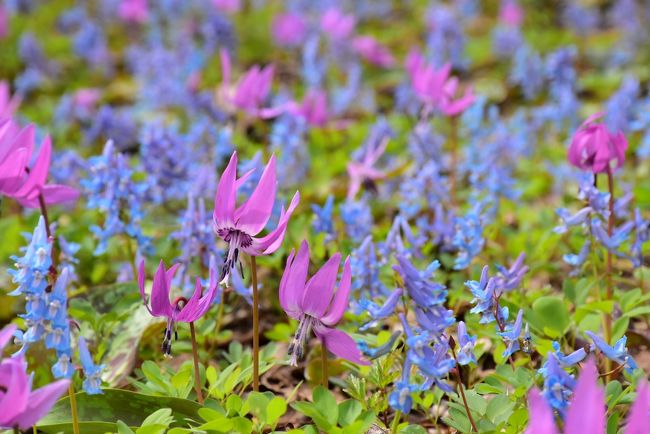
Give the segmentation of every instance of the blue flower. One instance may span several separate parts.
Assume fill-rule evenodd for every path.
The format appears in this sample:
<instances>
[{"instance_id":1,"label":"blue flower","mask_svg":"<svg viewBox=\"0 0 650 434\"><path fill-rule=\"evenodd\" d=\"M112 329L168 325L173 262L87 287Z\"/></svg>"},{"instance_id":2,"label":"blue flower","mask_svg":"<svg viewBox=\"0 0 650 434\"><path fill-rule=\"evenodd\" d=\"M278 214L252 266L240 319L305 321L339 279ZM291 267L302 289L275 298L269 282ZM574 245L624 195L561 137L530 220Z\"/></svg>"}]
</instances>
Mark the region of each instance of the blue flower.
<instances>
[{"instance_id":1,"label":"blue flower","mask_svg":"<svg viewBox=\"0 0 650 434\"><path fill-rule=\"evenodd\" d=\"M359 291L363 290L367 291L373 297L379 294L386 294L388 291L379 278L379 273L382 263L377 259L376 249L371 236L367 236L358 248L353 251L351 255L351 266L353 278L352 289Z\"/></svg>"},{"instance_id":2,"label":"blue flower","mask_svg":"<svg viewBox=\"0 0 650 434\"><path fill-rule=\"evenodd\" d=\"M314 215L314 219L312 223L312 229L317 233L323 233L326 235L325 242L331 241L335 238L335 234L333 218L333 211L334 199L333 195L329 195L325 203L322 207L315 204L310 205Z\"/></svg>"},{"instance_id":3,"label":"blue flower","mask_svg":"<svg viewBox=\"0 0 650 434\"><path fill-rule=\"evenodd\" d=\"M458 342L459 348L457 356L458 361L459 365L466 365L470 363L478 363L474 354L474 348L477 338L476 336L471 336L467 333L466 324L461 320L458 324L457 329Z\"/></svg>"},{"instance_id":4,"label":"blue flower","mask_svg":"<svg viewBox=\"0 0 650 434\"><path fill-rule=\"evenodd\" d=\"M95 365L89 352L84 337L79 337L78 343L79 359L81 363L84 374L83 388L86 393L90 395L95 394L102 394L101 385L101 373L104 368L104 365Z\"/></svg>"},{"instance_id":5,"label":"blue flower","mask_svg":"<svg viewBox=\"0 0 650 434\"><path fill-rule=\"evenodd\" d=\"M516 52L514 57L509 79L511 83L518 85L522 88L524 96L527 100L531 100L535 98L543 88L544 83L543 62L539 54L527 45L522 45Z\"/></svg>"},{"instance_id":6,"label":"blue flower","mask_svg":"<svg viewBox=\"0 0 650 434\"><path fill-rule=\"evenodd\" d=\"M446 300L447 292L444 285L433 281L431 278L440 265L438 261L434 261L423 271L418 270L405 256L399 255L395 255L399 264L392 266L401 276L405 286L408 295L420 308L428 308L440 305Z\"/></svg>"},{"instance_id":7,"label":"blue flower","mask_svg":"<svg viewBox=\"0 0 650 434\"><path fill-rule=\"evenodd\" d=\"M586 260L591 250L591 243L590 239L586 239L583 245L578 254L567 254L563 255L563 260L573 268L573 269L570 273L571 276L575 276L579 273L580 269Z\"/></svg>"},{"instance_id":8,"label":"blue flower","mask_svg":"<svg viewBox=\"0 0 650 434\"><path fill-rule=\"evenodd\" d=\"M485 242L483 235L483 224L481 220L480 206L477 206L472 209L464 216L460 217L456 217L455 222L456 231L452 242L454 246L458 251L454 267L455 270L460 270L468 267L474 257L482 252Z\"/></svg>"},{"instance_id":9,"label":"blue flower","mask_svg":"<svg viewBox=\"0 0 650 434\"><path fill-rule=\"evenodd\" d=\"M561 365L565 367L572 366L582 361L587 355L587 354L584 348L581 348L567 355L562 352L559 342L553 341L552 345L554 350L554 354L556 358Z\"/></svg>"},{"instance_id":10,"label":"blue flower","mask_svg":"<svg viewBox=\"0 0 650 434\"><path fill-rule=\"evenodd\" d=\"M548 353L548 360L542 373L544 377L544 388L542 394L550 406L562 414L569 404L569 400L576 383L574 377L565 372L560 366L557 359L553 353Z\"/></svg>"},{"instance_id":11,"label":"blue flower","mask_svg":"<svg viewBox=\"0 0 650 434\"><path fill-rule=\"evenodd\" d=\"M373 217L370 208L364 198L358 201L352 200L348 200L339 206L340 214L342 219L345 224L347 234L353 241L358 242L362 241L367 236L368 236L373 225Z\"/></svg>"},{"instance_id":12,"label":"blue flower","mask_svg":"<svg viewBox=\"0 0 650 434\"><path fill-rule=\"evenodd\" d=\"M362 312L367 312L371 319L369 323L359 328L363 331L373 326L376 321L387 318L393 314L404 291L400 288L396 288L386 299L382 305L380 305L366 298L361 298L358 302L357 311Z\"/></svg>"},{"instance_id":13,"label":"blue flower","mask_svg":"<svg viewBox=\"0 0 650 434\"><path fill-rule=\"evenodd\" d=\"M519 309L517 317L515 323L507 325L504 332L499 332L498 335L502 337L506 344L506 348L503 353L502 357L506 358L511 356L512 354L520 349L519 337L520 337L522 329L523 309Z\"/></svg>"},{"instance_id":14,"label":"blue flower","mask_svg":"<svg viewBox=\"0 0 650 434\"><path fill-rule=\"evenodd\" d=\"M497 289L497 296L501 296L501 293L511 291L519 286L525 274L529 268L523 262L526 256L524 252L522 252L513 264L508 268L498 265L496 267L500 273L495 278Z\"/></svg>"},{"instance_id":15,"label":"blue flower","mask_svg":"<svg viewBox=\"0 0 650 434\"><path fill-rule=\"evenodd\" d=\"M630 373L638 368L635 362L629 353L626 344L627 337L623 336L615 343L613 347L609 345L600 337L591 331L587 331L586 334L592 339L593 343L591 347L591 352L598 348L607 358L625 366L626 371Z\"/></svg>"}]
</instances>

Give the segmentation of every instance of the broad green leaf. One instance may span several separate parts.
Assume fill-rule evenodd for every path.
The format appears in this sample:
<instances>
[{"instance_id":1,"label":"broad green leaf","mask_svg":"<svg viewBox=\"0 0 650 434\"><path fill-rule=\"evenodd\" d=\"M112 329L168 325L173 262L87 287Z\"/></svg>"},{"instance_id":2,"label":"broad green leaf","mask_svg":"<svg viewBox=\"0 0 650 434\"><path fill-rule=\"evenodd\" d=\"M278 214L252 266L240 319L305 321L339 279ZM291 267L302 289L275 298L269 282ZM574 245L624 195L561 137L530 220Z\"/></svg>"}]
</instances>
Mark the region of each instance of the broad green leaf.
<instances>
[{"instance_id":1,"label":"broad green leaf","mask_svg":"<svg viewBox=\"0 0 650 434\"><path fill-rule=\"evenodd\" d=\"M330 425L336 425L338 418L338 406L332 393L321 386L317 386L313 393L313 401L319 412L323 415Z\"/></svg>"},{"instance_id":2,"label":"broad green leaf","mask_svg":"<svg viewBox=\"0 0 650 434\"><path fill-rule=\"evenodd\" d=\"M287 404L282 397L276 396L268 402L266 410L266 423L274 428L278 421L285 413L287 409Z\"/></svg>"},{"instance_id":3,"label":"broad green leaf","mask_svg":"<svg viewBox=\"0 0 650 434\"><path fill-rule=\"evenodd\" d=\"M116 424L117 430L118 430L118 434L135 434L133 430L132 431L130 427L120 420L118 420Z\"/></svg>"},{"instance_id":4,"label":"broad green leaf","mask_svg":"<svg viewBox=\"0 0 650 434\"><path fill-rule=\"evenodd\" d=\"M545 296L539 298L533 302L532 308L536 315L537 319L544 329L549 329L555 331L561 335L565 333L568 328L570 323L569 313L565 304L561 298L556 296Z\"/></svg>"},{"instance_id":5,"label":"broad green leaf","mask_svg":"<svg viewBox=\"0 0 650 434\"><path fill-rule=\"evenodd\" d=\"M363 409L361 404L357 400L349 399L342 402L339 406L339 411L338 424L343 427L352 423L361 413Z\"/></svg>"}]
</instances>

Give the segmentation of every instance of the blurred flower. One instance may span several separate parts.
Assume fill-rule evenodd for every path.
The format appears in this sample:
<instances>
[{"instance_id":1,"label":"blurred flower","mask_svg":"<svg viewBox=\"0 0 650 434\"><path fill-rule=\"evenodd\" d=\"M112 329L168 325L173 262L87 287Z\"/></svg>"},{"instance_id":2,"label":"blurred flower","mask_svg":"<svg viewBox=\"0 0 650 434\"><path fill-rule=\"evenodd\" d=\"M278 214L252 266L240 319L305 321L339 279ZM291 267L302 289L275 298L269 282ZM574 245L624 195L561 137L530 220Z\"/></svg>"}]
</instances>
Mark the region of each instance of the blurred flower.
<instances>
[{"instance_id":1,"label":"blurred flower","mask_svg":"<svg viewBox=\"0 0 650 434\"><path fill-rule=\"evenodd\" d=\"M307 32L307 24L302 15L295 13L284 13L274 16L272 24L272 33L275 43L283 46L297 46L302 44Z\"/></svg>"},{"instance_id":2,"label":"blurred flower","mask_svg":"<svg viewBox=\"0 0 650 434\"><path fill-rule=\"evenodd\" d=\"M121 0L118 9L118 15L124 22L137 24L141 24L147 21L148 15L148 11L147 0Z\"/></svg>"},{"instance_id":3,"label":"blurred flower","mask_svg":"<svg viewBox=\"0 0 650 434\"><path fill-rule=\"evenodd\" d=\"M143 259L140 264L138 271L138 283L145 306L152 316L167 318L167 325L165 329L162 350L165 356L171 356L172 337L176 334L176 322L183 322L191 323L202 317L211 307L215 297L218 285L215 274L211 273L208 293L202 296L202 289L199 278L197 278L194 293L189 300L183 297L179 297L170 302L171 281L179 265L178 263L166 270L162 259L154 276L150 297L145 294L145 264Z\"/></svg>"},{"instance_id":4,"label":"blurred flower","mask_svg":"<svg viewBox=\"0 0 650 434\"><path fill-rule=\"evenodd\" d=\"M79 359L81 363L84 375L83 388L86 393L90 395L99 394L103 394L101 387L101 373L104 368L104 365L95 365L89 352L87 346L85 339L83 337L79 337L78 343Z\"/></svg>"},{"instance_id":5,"label":"blurred flower","mask_svg":"<svg viewBox=\"0 0 650 434\"><path fill-rule=\"evenodd\" d=\"M458 324L457 329L458 342L459 348L457 357L459 365L466 365L470 363L477 363L476 357L474 354L474 346L476 342L477 338L476 336L471 336L467 333L466 324L461 320Z\"/></svg>"},{"instance_id":6,"label":"blurred flower","mask_svg":"<svg viewBox=\"0 0 650 434\"><path fill-rule=\"evenodd\" d=\"M563 370L560 366L557 360L553 354L549 352L547 364L542 374L544 378L544 388L542 394L547 402L553 409L557 410L563 415L569 404L569 400L576 383L574 377Z\"/></svg>"},{"instance_id":7,"label":"blurred flower","mask_svg":"<svg viewBox=\"0 0 650 434\"><path fill-rule=\"evenodd\" d=\"M605 124L596 122L597 119L604 115L601 113L596 113L588 118L574 135L568 153L568 159L571 164L583 170L589 170L595 173L603 173L609 170L614 170L622 166L625 160L625 152L628 146L627 140L622 132L612 133Z\"/></svg>"},{"instance_id":8,"label":"blurred flower","mask_svg":"<svg viewBox=\"0 0 650 434\"><path fill-rule=\"evenodd\" d=\"M12 97L10 86L7 81L2 80L0 83L0 122L12 117L20 104L21 100L19 96L15 94Z\"/></svg>"},{"instance_id":9,"label":"blurred flower","mask_svg":"<svg viewBox=\"0 0 650 434\"><path fill-rule=\"evenodd\" d=\"M320 22L322 31L330 38L336 41L340 41L349 37L354 31L356 23L356 18L352 15L347 15L338 9L336 8L329 8L323 15Z\"/></svg>"},{"instance_id":10,"label":"blurred flower","mask_svg":"<svg viewBox=\"0 0 650 434\"><path fill-rule=\"evenodd\" d=\"M428 33L426 37L427 45L427 51L431 58L434 66L439 67L447 63L451 63L454 67L463 69L467 66L468 62L464 54L465 50L466 38L464 33L462 24L459 20L456 12L459 8L446 6L440 2L436 2L428 9L426 18L428 27Z\"/></svg>"},{"instance_id":11,"label":"blurred flower","mask_svg":"<svg viewBox=\"0 0 650 434\"><path fill-rule=\"evenodd\" d=\"M510 26L515 27L519 27L523 23L524 15L523 9L519 5L516 0L502 0L501 3L499 13L499 21L504 24Z\"/></svg>"},{"instance_id":12,"label":"blurred flower","mask_svg":"<svg viewBox=\"0 0 650 434\"><path fill-rule=\"evenodd\" d=\"M371 210L365 198L358 201L351 200L347 200L343 203L339 205L340 216L344 223L347 235L355 242L360 242L369 235L373 224L373 218Z\"/></svg>"},{"instance_id":13,"label":"blurred flower","mask_svg":"<svg viewBox=\"0 0 650 434\"><path fill-rule=\"evenodd\" d=\"M362 57L370 63L383 68L388 68L394 65L395 61L394 58L388 49L374 38L370 36L358 36L353 39L352 44L353 49Z\"/></svg>"},{"instance_id":14,"label":"blurred flower","mask_svg":"<svg viewBox=\"0 0 650 434\"><path fill-rule=\"evenodd\" d=\"M350 257L346 258L338 288L334 294L334 287L341 258L340 252L335 254L306 282L309 265L309 247L306 241L303 241L297 253L293 249L290 254L280 284L279 296L281 306L288 316L300 322L296 334L289 347L292 366L297 366L297 362L303 358L305 343L312 329L325 348L337 356L358 364L367 365L353 339L343 331L333 328L340 321L348 306L351 281Z\"/></svg>"},{"instance_id":15,"label":"blurred flower","mask_svg":"<svg viewBox=\"0 0 650 434\"><path fill-rule=\"evenodd\" d=\"M221 280L225 279L229 273L239 262L239 256L240 250L252 256L266 255L274 252L280 247L285 234L288 222L300 199L300 193L296 191L286 212L283 208L276 228L264 237L255 238L266 226L270 218L275 200L277 185L276 181L275 156L273 155L264 169L257 186L248 199L240 207L236 209L236 197L238 189L253 172L246 172L239 180L236 176L237 164L237 153L234 152L218 183L213 216L214 229L218 236L228 243L228 253L222 274Z\"/></svg>"},{"instance_id":16,"label":"blurred flower","mask_svg":"<svg viewBox=\"0 0 650 434\"><path fill-rule=\"evenodd\" d=\"M312 223L312 228L315 233L325 233L325 243L335 238L336 234L334 229L333 214L334 196L330 194L322 207L312 203L311 208L314 214L314 219Z\"/></svg>"},{"instance_id":17,"label":"blurred flower","mask_svg":"<svg viewBox=\"0 0 650 434\"><path fill-rule=\"evenodd\" d=\"M217 9L223 12L230 13L235 13L239 11L241 7L241 0L212 0L212 5Z\"/></svg>"}]
</instances>

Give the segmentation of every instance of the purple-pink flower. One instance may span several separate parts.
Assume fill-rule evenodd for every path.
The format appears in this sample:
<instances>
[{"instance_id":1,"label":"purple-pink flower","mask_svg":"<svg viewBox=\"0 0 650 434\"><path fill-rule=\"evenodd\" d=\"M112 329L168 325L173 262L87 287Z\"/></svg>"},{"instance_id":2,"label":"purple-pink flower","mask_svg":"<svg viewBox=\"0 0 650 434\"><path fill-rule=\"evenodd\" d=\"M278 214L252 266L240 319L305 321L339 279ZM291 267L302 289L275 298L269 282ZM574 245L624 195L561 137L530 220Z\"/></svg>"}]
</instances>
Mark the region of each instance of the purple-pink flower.
<instances>
[{"instance_id":1,"label":"purple-pink flower","mask_svg":"<svg viewBox=\"0 0 650 434\"><path fill-rule=\"evenodd\" d=\"M564 434L580 434L584 433L597 434L604 434L606 430L606 409L604 389L598 384L598 373L596 365L593 359L589 359L584 365L574 389L565 419L564 428ZM556 434L560 432L556 427L553 411L537 389L530 390L528 399L530 416L528 426L524 434ZM636 434L647 433L647 429L650 424L650 390L647 384L639 384L636 401L631 408L624 434Z\"/></svg>"},{"instance_id":2,"label":"purple-pink flower","mask_svg":"<svg viewBox=\"0 0 650 434\"><path fill-rule=\"evenodd\" d=\"M45 184L48 175L52 150L50 137L46 136L42 142L38 154L33 165L29 165L34 153L35 131L34 125L29 125L21 129L11 118L0 122L0 194L14 198L25 207L32 208L39 208L39 196L42 194L46 204L54 204L76 200L79 194L76 189L63 185Z\"/></svg>"},{"instance_id":3,"label":"purple-pink flower","mask_svg":"<svg viewBox=\"0 0 650 434\"><path fill-rule=\"evenodd\" d=\"M377 142L376 146L371 143L366 147L360 160L353 160L348 163L347 169L350 179L347 196L348 201L354 199L356 195L364 184L369 183L373 183L378 180L385 178L386 174L381 170L373 167L384 153L388 144L388 138Z\"/></svg>"},{"instance_id":4,"label":"purple-pink flower","mask_svg":"<svg viewBox=\"0 0 650 434\"><path fill-rule=\"evenodd\" d=\"M235 13L239 11L241 7L241 0L212 0L212 5L218 10L227 13Z\"/></svg>"},{"instance_id":5,"label":"purple-pink flower","mask_svg":"<svg viewBox=\"0 0 650 434\"><path fill-rule=\"evenodd\" d=\"M333 40L340 41L348 38L354 31L356 24L356 18L350 14L345 14L337 8L329 8L324 14L321 19L321 30L325 33Z\"/></svg>"},{"instance_id":6,"label":"purple-pink flower","mask_svg":"<svg viewBox=\"0 0 650 434\"><path fill-rule=\"evenodd\" d=\"M374 38L370 36L358 36L353 39L352 44L353 49L363 58L372 64L383 68L387 68L393 66L395 62L394 58L388 49L388 48L381 44Z\"/></svg>"},{"instance_id":7,"label":"purple-pink flower","mask_svg":"<svg viewBox=\"0 0 650 434\"><path fill-rule=\"evenodd\" d=\"M118 16L125 22L139 24L146 22L148 15L148 11L147 0L122 0L118 8Z\"/></svg>"},{"instance_id":8,"label":"purple-pink flower","mask_svg":"<svg viewBox=\"0 0 650 434\"><path fill-rule=\"evenodd\" d=\"M583 170L589 170L595 173L601 173L616 169L623 165L628 144L625 135L620 131L616 133L611 132L604 123L597 122L597 120L603 116L603 113L596 113L588 118L579 128L573 137L568 153L568 159L571 164Z\"/></svg>"},{"instance_id":9,"label":"purple-pink flower","mask_svg":"<svg viewBox=\"0 0 650 434\"><path fill-rule=\"evenodd\" d=\"M11 93L9 83L6 81L0 81L0 121L7 119L12 117L15 111L20 104L20 99L17 95L12 96Z\"/></svg>"},{"instance_id":10,"label":"purple-pink flower","mask_svg":"<svg viewBox=\"0 0 650 434\"><path fill-rule=\"evenodd\" d=\"M27 366L22 355L10 358L2 359L0 363L0 428L9 429L17 428L21 430L29 429L48 413L57 400L65 393L69 385L69 379L59 380L34 391L31 390L32 377L26 373ZM5 346L13 336L16 326L11 324L0 330L0 356Z\"/></svg>"},{"instance_id":11,"label":"purple-pink flower","mask_svg":"<svg viewBox=\"0 0 650 434\"><path fill-rule=\"evenodd\" d=\"M279 294L280 304L289 317L299 321L298 329L289 349L292 365L296 366L298 361L304 356L304 347L311 330L319 338L326 349L339 357L358 364L367 365L354 340L346 333L333 327L338 324L348 307L351 282L351 270L349 256L345 261L338 288L334 293L341 257L340 253L336 253L307 281L309 262L309 247L306 241L303 241L297 253L293 249L290 254L280 283Z\"/></svg>"},{"instance_id":12,"label":"purple-pink flower","mask_svg":"<svg viewBox=\"0 0 650 434\"><path fill-rule=\"evenodd\" d=\"M522 24L524 17L523 10L516 0L506 0L502 1L499 13L499 21L504 24L513 27L518 27Z\"/></svg>"},{"instance_id":13,"label":"purple-pink flower","mask_svg":"<svg viewBox=\"0 0 650 434\"><path fill-rule=\"evenodd\" d=\"M222 81L217 90L217 99L223 103L227 109L238 109L243 111L253 117L269 117L268 113L276 113L273 109L263 107L269 96L273 79L274 69L273 65L268 65L262 68L256 65L249 69L239 80L236 84L231 84L231 64L229 52L223 48L220 53L222 73Z\"/></svg>"},{"instance_id":14,"label":"purple-pink flower","mask_svg":"<svg viewBox=\"0 0 650 434\"><path fill-rule=\"evenodd\" d=\"M415 95L424 105L427 111L432 111L441 113L447 116L456 116L472 105L475 100L475 96L471 87L467 87L463 95L456 99L455 98L459 82L457 78L450 76L451 68L451 64L447 63L437 70L433 66L427 63L420 53L416 51L411 51L408 55L406 61L406 69L410 77L413 90Z\"/></svg>"},{"instance_id":15,"label":"purple-pink flower","mask_svg":"<svg viewBox=\"0 0 650 434\"><path fill-rule=\"evenodd\" d=\"M272 155L261 176L258 184L248 199L236 208L237 190L248 178L252 174L252 170L246 173L239 180L236 173L238 160L236 151L234 152L218 183L213 214L214 229L218 236L228 243L228 253L223 269L221 280L226 278L239 261L240 252L253 256L266 255L274 252L279 248L283 240L289 220L299 202L300 196L298 191L294 194L287 211L283 207L276 228L263 237L256 237L265 227L270 219L275 201L277 187L276 172L276 157Z\"/></svg>"},{"instance_id":16,"label":"purple-pink flower","mask_svg":"<svg viewBox=\"0 0 650 434\"><path fill-rule=\"evenodd\" d=\"M275 16L272 25L272 34L276 44L284 46L296 46L302 43L307 31L307 25L302 15L295 13L283 13Z\"/></svg>"},{"instance_id":17,"label":"purple-pink flower","mask_svg":"<svg viewBox=\"0 0 650 434\"><path fill-rule=\"evenodd\" d=\"M180 264L176 264L166 270L162 259L154 275L150 297L146 296L145 287L146 276L144 259L140 264L138 271L138 283L141 296L147 309L153 317L167 317L167 324L164 335L162 347L163 353L168 357L171 353L172 338L175 334L177 322L191 323L202 317L211 307L215 297L218 285L215 276L211 274L209 287L207 293L202 296L202 285L197 277L194 293L189 300L183 297L178 297L170 302L170 295L173 276Z\"/></svg>"}]
</instances>

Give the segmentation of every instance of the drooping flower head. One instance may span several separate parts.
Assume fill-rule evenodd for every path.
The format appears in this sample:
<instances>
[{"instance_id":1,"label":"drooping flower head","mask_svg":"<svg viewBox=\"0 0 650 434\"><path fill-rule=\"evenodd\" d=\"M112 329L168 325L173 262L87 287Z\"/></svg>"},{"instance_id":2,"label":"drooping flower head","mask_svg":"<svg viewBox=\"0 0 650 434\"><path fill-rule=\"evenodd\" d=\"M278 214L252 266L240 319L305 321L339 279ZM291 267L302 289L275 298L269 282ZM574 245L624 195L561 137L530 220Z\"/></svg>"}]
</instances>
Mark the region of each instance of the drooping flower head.
<instances>
[{"instance_id":1,"label":"drooping flower head","mask_svg":"<svg viewBox=\"0 0 650 434\"><path fill-rule=\"evenodd\" d=\"M55 204L73 201L78 197L79 193L76 189L66 186L46 183L49 170L52 147L50 137L46 136L42 142L34 164L30 165L34 153L35 141L35 125L29 125L21 129L11 118L0 122L0 194L16 199L24 206L30 208L38 208L41 193L46 204Z\"/></svg>"},{"instance_id":2,"label":"drooping flower head","mask_svg":"<svg viewBox=\"0 0 650 434\"><path fill-rule=\"evenodd\" d=\"M170 302L171 283L179 264L174 265L167 270L161 259L153 280L151 293L148 297L145 291L145 283L146 277L144 259L140 264L138 271L138 283L142 299L151 315L158 317L167 317L167 322L162 347L163 353L167 356L171 356L172 337L176 335L176 322L194 322L203 316L212 305L215 297L218 285L214 274L211 273L208 292L202 296L202 285L197 277L194 293L189 300L183 297L178 297Z\"/></svg>"},{"instance_id":3,"label":"drooping flower head","mask_svg":"<svg viewBox=\"0 0 650 434\"><path fill-rule=\"evenodd\" d=\"M628 144L624 134L620 131L615 133L609 130L605 124L596 121L603 116L603 113L596 113L588 118L579 128L573 137L568 153L568 160L574 166L584 170L589 170L595 173L604 173L610 170L614 170L623 165Z\"/></svg>"},{"instance_id":4,"label":"drooping flower head","mask_svg":"<svg viewBox=\"0 0 650 434\"><path fill-rule=\"evenodd\" d=\"M282 208L277 227L265 236L261 237L256 237L266 226L271 216L275 200L277 187L276 174L276 160L274 154L264 169L257 186L248 199L236 208L237 191L252 174L253 170L246 173L238 179L236 174L238 158L236 152L234 152L218 183L213 214L214 229L218 236L228 243L228 253L222 273L221 280L225 279L233 268L239 263L239 255L241 251L252 256L267 255L276 251L280 246L283 240L289 220L299 202L300 196L298 190L294 195L287 210Z\"/></svg>"},{"instance_id":5,"label":"drooping flower head","mask_svg":"<svg viewBox=\"0 0 650 434\"><path fill-rule=\"evenodd\" d=\"M279 294L280 304L287 315L300 322L294 338L289 348L291 363L294 367L304 354L304 345L312 329L327 350L342 358L358 364L367 364L352 338L346 333L334 327L341 319L348 306L351 282L351 268L348 256L345 261L338 289L334 292L341 256L339 252L335 254L307 281L307 276L309 265L309 245L303 240L297 254L292 250L287 260L286 267L280 283Z\"/></svg>"},{"instance_id":6,"label":"drooping flower head","mask_svg":"<svg viewBox=\"0 0 650 434\"><path fill-rule=\"evenodd\" d=\"M22 355L0 360L0 419L0 428L10 429L15 428L22 430L29 429L48 413L53 405L67 390L69 383L67 379L57 381L34 391L31 390L31 376L26 373L27 366ZM15 332L15 325L8 325L0 331L0 354Z\"/></svg>"}]
</instances>

